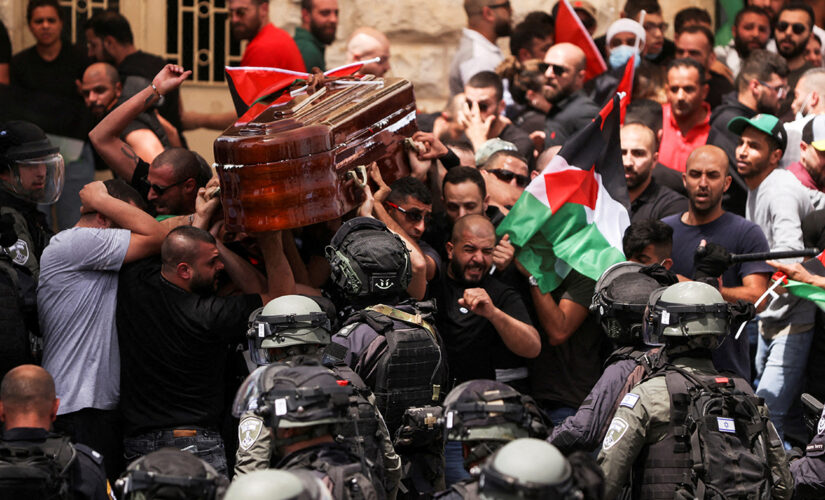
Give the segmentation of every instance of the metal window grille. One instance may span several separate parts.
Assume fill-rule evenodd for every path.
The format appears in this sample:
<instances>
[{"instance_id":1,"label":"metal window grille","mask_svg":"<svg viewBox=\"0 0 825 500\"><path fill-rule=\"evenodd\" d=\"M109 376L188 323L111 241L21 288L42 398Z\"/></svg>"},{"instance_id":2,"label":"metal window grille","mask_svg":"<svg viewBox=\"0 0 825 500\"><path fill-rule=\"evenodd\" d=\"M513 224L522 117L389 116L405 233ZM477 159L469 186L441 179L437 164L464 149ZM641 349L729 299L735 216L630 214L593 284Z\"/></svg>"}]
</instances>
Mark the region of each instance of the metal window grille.
<instances>
[{"instance_id":1,"label":"metal window grille","mask_svg":"<svg viewBox=\"0 0 825 500\"><path fill-rule=\"evenodd\" d=\"M240 42L231 38L230 15L227 0L167 0L166 23L166 50L163 56L168 60L193 71L192 80L204 84L221 84L225 81L224 66L239 64L242 55Z\"/></svg>"},{"instance_id":2,"label":"metal window grille","mask_svg":"<svg viewBox=\"0 0 825 500\"><path fill-rule=\"evenodd\" d=\"M118 10L119 4L119 0L59 0L59 5L64 22L63 31L63 38L69 40L74 44L81 44L85 43L85 37L84 26L87 20L99 11L108 10Z\"/></svg>"}]
</instances>

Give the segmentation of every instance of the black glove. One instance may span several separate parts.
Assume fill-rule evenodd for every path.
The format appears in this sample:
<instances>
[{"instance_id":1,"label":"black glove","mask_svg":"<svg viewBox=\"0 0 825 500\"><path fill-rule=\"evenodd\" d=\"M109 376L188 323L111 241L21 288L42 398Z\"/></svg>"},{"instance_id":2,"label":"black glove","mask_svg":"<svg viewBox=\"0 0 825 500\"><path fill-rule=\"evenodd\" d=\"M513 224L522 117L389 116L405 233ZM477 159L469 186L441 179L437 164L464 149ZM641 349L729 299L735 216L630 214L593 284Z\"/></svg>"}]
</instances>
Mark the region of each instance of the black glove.
<instances>
[{"instance_id":1,"label":"black glove","mask_svg":"<svg viewBox=\"0 0 825 500\"><path fill-rule=\"evenodd\" d=\"M696 280L709 277L714 278L720 277L732 264L729 252L722 246L708 241L704 246L699 246L696 250L694 257L693 278Z\"/></svg>"},{"instance_id":2,"label":"black glove","mask_svg":"<svg viewBox=\"0 0 825 500\"><path fill-rule=\"evenodd\" d=\"M678 283L678 279L677 275L660 264L656 263L642 268L639 272L644 274L654 279L662 286L669 286Z\"/></svg>"},{"instance_id":3,"label":"black glove","mask_svg":"<svg viewBox=\"0 0 825 500\"><path fill-rule=\"evenodd\" d=\"M14 227L14 219L12 215L7 213L0 216L0 246L5 247L10 247L16 243L18 239L18 236Z\"/></svg>"}]
</instances>

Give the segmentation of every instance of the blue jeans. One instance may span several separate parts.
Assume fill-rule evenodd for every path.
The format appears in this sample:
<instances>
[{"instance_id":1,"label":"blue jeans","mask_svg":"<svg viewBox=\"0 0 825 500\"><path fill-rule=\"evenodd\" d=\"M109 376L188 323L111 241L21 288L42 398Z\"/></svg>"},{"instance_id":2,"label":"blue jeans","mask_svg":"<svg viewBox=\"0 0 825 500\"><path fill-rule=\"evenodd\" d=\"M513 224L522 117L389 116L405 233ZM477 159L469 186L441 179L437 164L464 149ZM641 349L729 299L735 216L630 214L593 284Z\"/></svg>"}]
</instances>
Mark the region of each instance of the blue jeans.
<instances>
[{"instance_id":1,"label":"blue jeans","mask_svg":"<svg viewBox=\"0 0 825 500\"><path fill-rule=\"evenodd\" d=\"M461 441L447 441L445 445L445 479L447 487L464 479L470 478L470 474L465 470L464 466L463 447Z\"/></svg>"},{"instance_id":2,"label":"blue jeans","mask_svg":"<svg viewBox=\"0 0 825 500\"><path fill-rule=\"evenodd\" d=\"M755 393L766 401L770 413L770 417L780 436L784 438L784 420L795 398L799 397L805 372L810 347L814 332L810 331L779 336L767 342L760 334L758 341L756 364L757 375L759 382Z\"/></svg>"},{"instance_id":3,"label":"blue jeans","mask_svg":"<svg viewBox=\"0 0 825 500\"><path fill-rule=\"evenodd\" d=\"M550 421L554 427L558 426L568 417L572 416L576 414L577 410L576 408L568 407L557 407L553 409L541 409L546 419Z\"/></svg>"},{"instance_id":4,"label":"blue jeans","mask_svg":"<svg viewBox=\"0 0 825 500\"><path fill-rule=\"evenodd\" d=\"M165 447L171 447L190 452L211 465L219 473L228 477L228 472L223 440L218 432L198 429L196 436L178 437L173 436L173 430L169 429L141 434L136 436L124 438L124 456L128 464L140 457Z\"/></svg>"}]
</instances>

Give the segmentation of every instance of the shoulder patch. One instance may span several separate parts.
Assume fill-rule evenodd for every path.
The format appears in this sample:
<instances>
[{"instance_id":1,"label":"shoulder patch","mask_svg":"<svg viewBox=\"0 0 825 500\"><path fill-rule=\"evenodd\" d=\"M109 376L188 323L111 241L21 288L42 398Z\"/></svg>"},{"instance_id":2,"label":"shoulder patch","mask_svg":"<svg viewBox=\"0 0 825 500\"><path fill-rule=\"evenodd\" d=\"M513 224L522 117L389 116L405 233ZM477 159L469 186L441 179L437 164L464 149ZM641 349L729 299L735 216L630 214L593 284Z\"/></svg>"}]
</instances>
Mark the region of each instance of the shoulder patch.
<instances>
[{"instance_id":1,"label":"shoulder patch","mask_svg":"<svg viewBox=\"0 0 825 500\"><path fill-rule=\"evenodd\" d=\"M27 242L23 239L19 239L11 246L2 248L4 253L9 256L14 263L21 266L27 264L30 254Z\"/></svg>"},{"instance_id":2,"label":"shoulder patch","mask_svg":"<svg viewBox=\"0 0 825 500\"><path fill-rule=\"evenodd\" d=\"M637 403L640 397L639 395L632 393L627 393L620 402L620 406L623 406L628 408L633 409Z\"/></svg>"},{"instance_id":3,"label":"shoulder patch","mask_svg":"<svg viewBox=\"0 0 825 500\"><path fill-rule=\"evenodd\" d=\"M603 450L608 450L618 443L626 432L629 426L627 422L623 419L615 416L611 422L603 442Z\"/></svg>"},{"instance_id":4,"label":"shoulder patch","mask_svg":"<svg viewBox=\"0 0 825 500\"><path fill-rule=\"evenodd\" d=\"M243 419L240 423L238 428L239 436L239 445L245 452L253 445L260 435L264 424L261 418L256 416L250 416Z\"/></svg>"},{"instance_id":5,"label":"shoulder patch","mask_svg":"<svg viewBox=\"0 0 825 500\"><path fill-rule=\"evenodd\" d=\"M825 429L825 409L823 409L823 413L820 418L817 425L817 434L822 434Z\"/></svg>"},{"instance_id":6,"label":"shoulder patch","mask_svg":"<svg viewBox=\"0 0 825 500\"><path fill-rule=\"evenodd\" d=\"M340 329L335 335L336 336L344 337L345 338L349 336L352 332L359 324L360 323L353 323L348 325L347 325Z\"/></svg>"},{"instance_id":7,"label":"shoulder patch","mask_svg":"<svg viewBox=\"0 0 825 500\"><path fill-rule=\"evenodd\" d=\"M811 452L822 451L825 446L825 445L824 445L820 443L810 443L806 448L806 452L810 453Z\"/></svg>"}]
</instances>

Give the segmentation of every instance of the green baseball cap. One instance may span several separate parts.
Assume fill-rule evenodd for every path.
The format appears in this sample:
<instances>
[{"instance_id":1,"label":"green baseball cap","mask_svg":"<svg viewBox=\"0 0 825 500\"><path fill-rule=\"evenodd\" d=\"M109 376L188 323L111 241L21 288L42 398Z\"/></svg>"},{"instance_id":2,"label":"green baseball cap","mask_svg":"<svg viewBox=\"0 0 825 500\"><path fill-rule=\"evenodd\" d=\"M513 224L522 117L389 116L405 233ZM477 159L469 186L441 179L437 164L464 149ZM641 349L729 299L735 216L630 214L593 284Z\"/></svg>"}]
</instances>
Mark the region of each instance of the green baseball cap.
<instances>
[{"instance_id":1,"label":"green baseball cap","mask_svg":"<svg viewBox=\"0 0 825 500\"><path fill-rule=\"evenodd\" d=\"M758 114L749 119L741 116L731 119L727 127L731 132L741 136L742 132L748 127L753 127L770 136L776 140L781 150L784 151L787 145L787 136L783 125L780 120L776 116L769 114Z\"/></svg>"}]
</instances>

